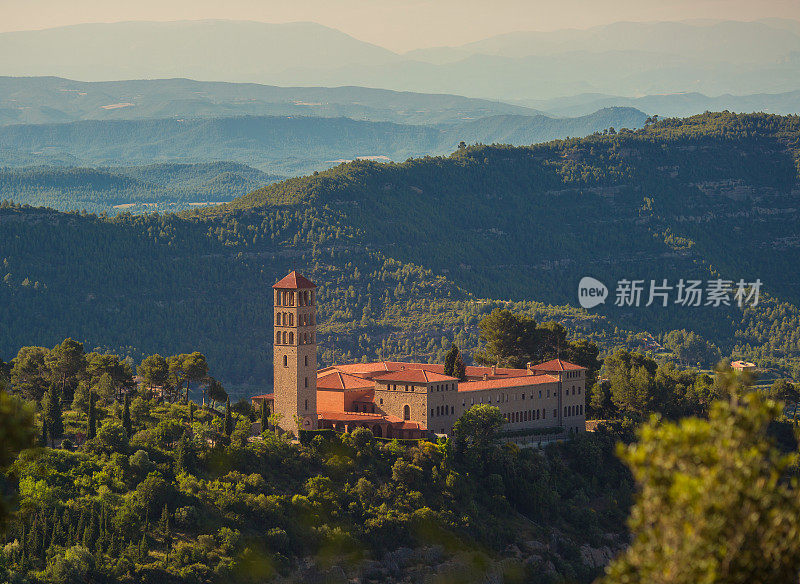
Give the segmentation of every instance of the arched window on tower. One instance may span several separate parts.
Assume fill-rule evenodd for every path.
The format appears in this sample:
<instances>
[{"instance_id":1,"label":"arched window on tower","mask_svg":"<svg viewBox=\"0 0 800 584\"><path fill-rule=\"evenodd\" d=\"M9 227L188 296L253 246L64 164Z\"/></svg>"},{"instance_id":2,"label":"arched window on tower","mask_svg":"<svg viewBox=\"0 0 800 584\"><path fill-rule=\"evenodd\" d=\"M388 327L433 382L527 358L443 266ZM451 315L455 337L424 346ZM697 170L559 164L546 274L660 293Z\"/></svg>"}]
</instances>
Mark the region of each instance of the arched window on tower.
<instances>
[{"instance_id":1,"label":"arched window on tower","mask_svg":"<svg viewBox=\"0 0 800 584\"><path fill-rule=\"evenodd\" d=\"M276 344L281 344L281 331L277 331L276 334L276 341L275 339Z\"/></svg>"},{"instance_id":2,"label":"arched window on tower","mask_svg":"<svg viewBox=\"0 0 800 584\"><path fill-rule=\"evenodd\" d=\"M307 412L308 408L308 401L306 398L305 403L305 409Z\"/></svg>"},{"instance_id":3,"label":"arched window on tower","mask_svg":"<svg viewBox=\"0 0 800 584\"><path fill-rule=\"evenodd\" d=\"M404 420L410 420L410 406L405 404L403 412Z\"/></svg>"},{"instance_id":4,"label":"arched window on tower","mask_svg":"<svg viewBox=\"0 0 800 584\"><path fill-rule=\"evenodd\" d=\"M276 306L281 306L282 302L281 303L282 297L282 293L280 290L276 290L275 293L275 302Z\"/></svg>"},{"instance_id":5,"label":"arched window on tower","mask_svg":"<svg viewBox=\"0 0 800 584\"><path fill-rule=\"evenodd\" d=\"M283 344L287 344L288 339L288 335L286 331L283 331Z\"/></svg>"},{"instance_id":6,"label":"arched window on tower","mask_svg":"<svg viewBox=\"0 0 800 584\"><path fill-rule=\"evenodd\" d=\"M283 357L283 365L284 367L288 367L288 357L289 356L285 355Z\"/></svg>"},{"instance_id":7,"label":"arched window on tower","mask_svg":"<svg viewBox=\"0 0 800 584\"><path fill-rule=\"evenodd\" d=\"M288 344L292 345L293 343L294 345L294 334L293 332L289 332L289 339Z\"/></svg>"}]
</instances>

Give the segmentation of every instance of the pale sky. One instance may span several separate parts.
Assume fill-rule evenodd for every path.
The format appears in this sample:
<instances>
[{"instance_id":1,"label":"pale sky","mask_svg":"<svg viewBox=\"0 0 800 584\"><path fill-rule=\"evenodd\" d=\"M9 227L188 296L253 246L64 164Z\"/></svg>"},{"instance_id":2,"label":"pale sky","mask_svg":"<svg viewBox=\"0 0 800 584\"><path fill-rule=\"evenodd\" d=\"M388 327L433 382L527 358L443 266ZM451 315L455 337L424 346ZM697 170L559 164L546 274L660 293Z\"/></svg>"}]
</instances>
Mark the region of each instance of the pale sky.
<instances>
[{"instance_id":1,"label":"pale sky","mask_svg":"<svg viewBox=\"0 0 800 584\"><path fill-rule=\"evenodd\" d=\"M502 33L524 30L544 31L565 28L584 28L619 21L645 21L703 19L753 20L770 17L800 18L800 0L0 0L0 31L39 29L88 22L110 22L132 20L232 19L271 22L311 21L335 28L359 39L397 51L441 45L457 45Z\"/></svg>"}]
</instances>

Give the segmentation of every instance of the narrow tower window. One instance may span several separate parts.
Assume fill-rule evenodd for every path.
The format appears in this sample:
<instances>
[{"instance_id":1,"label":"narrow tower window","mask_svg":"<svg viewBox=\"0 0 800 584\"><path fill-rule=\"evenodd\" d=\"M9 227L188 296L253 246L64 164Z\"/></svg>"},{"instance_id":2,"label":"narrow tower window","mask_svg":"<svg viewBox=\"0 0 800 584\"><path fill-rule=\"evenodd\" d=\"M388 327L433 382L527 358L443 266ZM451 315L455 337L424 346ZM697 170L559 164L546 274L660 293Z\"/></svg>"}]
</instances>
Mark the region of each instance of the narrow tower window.
<instances>
[{"instance_id":1,"label":"narrow tower window","mask_svg":"<svg viewBox=\"0 0 800 584\"><path fill-rule=\"evenodd\" d=\"M284 355L283 358L283 363L284 367L288 367L288 356Z\"/></svg>"}]
</instances>

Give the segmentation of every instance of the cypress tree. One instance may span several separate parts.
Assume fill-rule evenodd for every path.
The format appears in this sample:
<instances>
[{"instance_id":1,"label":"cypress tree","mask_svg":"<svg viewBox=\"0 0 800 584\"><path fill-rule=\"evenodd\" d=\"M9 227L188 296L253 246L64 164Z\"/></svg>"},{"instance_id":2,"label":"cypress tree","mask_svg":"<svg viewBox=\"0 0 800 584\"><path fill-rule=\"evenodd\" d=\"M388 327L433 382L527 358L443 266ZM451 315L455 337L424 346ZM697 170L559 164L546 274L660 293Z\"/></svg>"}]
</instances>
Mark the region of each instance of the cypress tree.
<instances>
[{"instance_id":1,"label":"cypress tree","mask_svg":"<svg viewBox=\"0 0 800 584\"><path fill-rule=\"evenodd\" d=\"M444 374L448 376L454 376L454 374L456 359L459 353L458 347L454 343L447 353L445 357L444 368Z\"/></svg>"},{"instance_id":2,"label":"cypress tree","mask_svg":"<svg viewBox=\"0 0 800 584\"><path fill-rule=\"evenodd\" d=\"M194 420L195 406L194 402L190 402L189 405L189 425L193 424Z\"/></svg>"},{"instance_id":3,"label":"cypress tree","mask_svg":"<svg viewBox=\"0 0 800 584\"><path fill-rule=\"evenodd\" d=\"M452 376L457 377L461 381L466 381L466 366L459 351L454 364L454 368Z\"/></svg>"},{"instance_id":4,"label":"cypress tree","mask_svg":"<svg viewBox=\"0 0 800 584\"><path fill-rule=\"evenodd\" d=\"M61 545L61 524L57 509L54 507L50 522L51 524L51 533L49 542L50 546L55 545Z\"/></svg>"},{"instance_id":5,"label":"cypress tree","mask_svg":"<svg viewBox=\"0 0 800 584\"><path fill-rule=\"evenodd\" d=\"M94 392L90 392L89 401L88 426L88 430L87 435L88 439L92 439L96 437L96 397Z\"/></svg>"},{"instance_id":6,"label":"cypress tree","mask_svg":"<svg viewBox=\"0 0 800 584\"><path fill-rule=\"evenodd\" d=\"M122 424L126 434L130 437L132 433L131 430L132 430L130 414L130 396L126 391L124 399L124 406Z\"/></svg>"},{"instance_id":7,"label":"cypress tree","mask_svg":"<svg viewBox=\"0 0 800 584\"><path fill-rule=\"evenodd\" d=\"M269 423L268 417L268 411L267 402L265 399L262 403L261 412L261 433L267 431Z\"/></svg>"},{"instance_id":8,"label":"cypress tree","mask_svg":"<svg viewBox=\"0 0 800 584\"><path fill-rule=\"evenodd\" d=\"M138 549L139 561L141 564L147 556L148 552L146 538L146 533L143 533L139 545Z\"/></svg>"},{"instance_id":9,"label":"cypress tree","mask_svg":"<svg viewBox=\"0 0 800 584\"><path fill-rule=\"evenodd\" d=\"M47 424L49 437L52 445L56 439L61 437L64 430L60 397L60 393L57 387L51 386L45 401L44 416Z\"/></svg>"},{"instance_id":10,"label":"cypress tree","mask_svg":"<svg viewBox=\"0 0 800 584\"><path fill-rule=\"evenodd\" d=\"M230 409L230 400L229 397L226 401L226 405L224 423L224 427L226 435L231 436L233 429L233 422Z\"/></svg>"},{"instance_id":11,"label":"cypress tree","mask_svg":"<svg viewBox=\"0 0 800 584\"><path fill-rule=\"evenodd\" d=\"M40 439L42 447L46 447L48 443L48 438L47 423L44 418L44 414L43 412L41 417L42 425L42 431Z\"/></svg>"},{"instance_id":12,"label":"cypress tree","mask_svg":"<svg viewBox=\"0 0 800 584\"><path fill-rule=\"evenodd\" d=\"M190 469L191 462L190 457L189 446L185 430L176 447L175 454L176 466L179 471L186 471Z\"/></svg>"},{"instance_id":13,"label":"cypress tree","mask_svg":"<svg viewBox=\"0 0 800 584\"><path fill-rule=\"evenodd\" d=\"M26 528L26 523L24 520L22 523L22 530L20 539L21 543L20 569L24 571L27 558L28 543L27 539Z\"/></svg>"},{"instance_id":14,"label":"cypress tree","mask_svg":"<svg viewBox=\"0 0 800 584\"><path fill-rule=\"evenodd\" d=\"M172 539L170 525L170 518L168 509L165 504L163 515L162 513L162 523L163 527L164 541L166 548L165 562L164 564L165 568L169 563L169 558L171 550L172 544Z\"/></svg>"},{"instance_id":15,"label":"cypress tree","mask_svg":"<svg viewBox=\"0 0 800 584\"><path fill-rule=\"evenodd\" d=\"M169 528L169 511L167 506L165 503L162 513L161 518L159 524L159 529L165 537Z\"/></svg>"},{"instance_id":16,"label":"cypress tree","mask_svg":"<svg viewBox=\"0 0 800 584\"><path fill-rule=\"evenodd\" d=\"M33 519L32 525L29 531L29 544L28 546L29 550L29 555L34 557L38 557L39 553L38 530L38 514Z\"/></svg>"}]
</instances>

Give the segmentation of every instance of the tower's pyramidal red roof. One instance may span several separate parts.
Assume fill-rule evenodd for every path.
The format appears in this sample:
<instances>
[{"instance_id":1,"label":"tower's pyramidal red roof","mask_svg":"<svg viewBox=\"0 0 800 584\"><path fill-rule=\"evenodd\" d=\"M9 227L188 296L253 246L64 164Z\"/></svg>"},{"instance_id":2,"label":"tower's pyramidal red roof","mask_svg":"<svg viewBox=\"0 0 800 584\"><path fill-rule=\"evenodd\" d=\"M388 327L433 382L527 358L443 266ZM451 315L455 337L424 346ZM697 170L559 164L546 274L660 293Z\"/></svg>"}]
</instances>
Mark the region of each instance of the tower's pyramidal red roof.
<instances>
[{"instance_id":1,"label":"tower's pyramidal red roof","mask_svg":"<svg viewBox=\"0 0 800 584\"><path fill-rule=\"evenodd\" d=\"M279 289L301 289L316 288L317 286L307 278L295 271L293 271L276 283L272 288Z\"/></svg>"}]
</instances>

